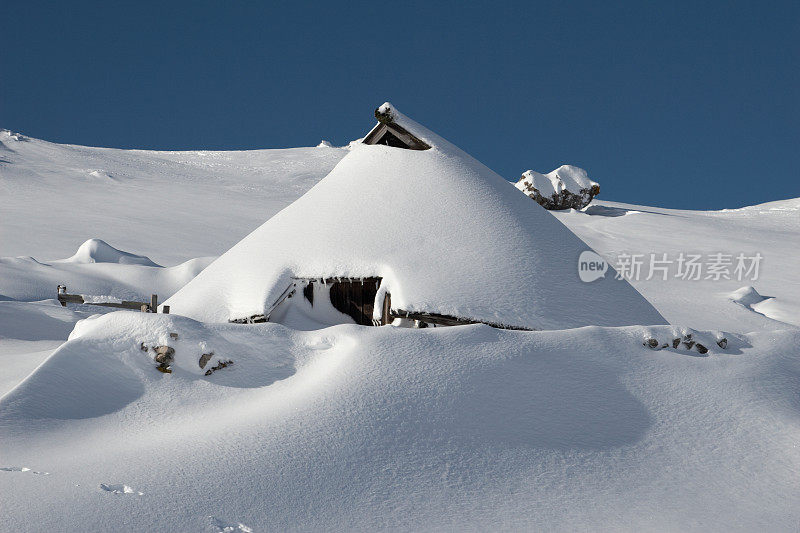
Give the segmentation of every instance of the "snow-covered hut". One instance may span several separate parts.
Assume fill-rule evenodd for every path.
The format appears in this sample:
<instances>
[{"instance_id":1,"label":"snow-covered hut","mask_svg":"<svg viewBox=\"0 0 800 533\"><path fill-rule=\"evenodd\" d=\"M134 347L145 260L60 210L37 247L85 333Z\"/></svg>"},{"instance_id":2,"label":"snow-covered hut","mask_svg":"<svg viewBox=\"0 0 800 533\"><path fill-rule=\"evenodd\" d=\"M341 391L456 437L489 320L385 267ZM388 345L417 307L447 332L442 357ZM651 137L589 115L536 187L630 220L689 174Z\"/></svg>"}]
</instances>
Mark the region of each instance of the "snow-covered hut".
<instances>
[{"instance_id":1,"label":"snow-covered hut","mask_svg":"<svg viewBox=\"0 0 800 533\"><path fill-rule=\"evenodd\" d=\"M578 257L589 247L540 206L519 193L510 183L450 143L398 112L387 102L376 110L377 125L323 180L220 257L166 302L173 312L206 321L289 321L300 314L323 323L346 322L387 324L399 317L436 325L482 322L497 326L530 329L554 329L593 325L666 324L664 319L627 281L614 279L613 269L596 282L584 283L578 277Z\"/></svg>"}]
</instances>

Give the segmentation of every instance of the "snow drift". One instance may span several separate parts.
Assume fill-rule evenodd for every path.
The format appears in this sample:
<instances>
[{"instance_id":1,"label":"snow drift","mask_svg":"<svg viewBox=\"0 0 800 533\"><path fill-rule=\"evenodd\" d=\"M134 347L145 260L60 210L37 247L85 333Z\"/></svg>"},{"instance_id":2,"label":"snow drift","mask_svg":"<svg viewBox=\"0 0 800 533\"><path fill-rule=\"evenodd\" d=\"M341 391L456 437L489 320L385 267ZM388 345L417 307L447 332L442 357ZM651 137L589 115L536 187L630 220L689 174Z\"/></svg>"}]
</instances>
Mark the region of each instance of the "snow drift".
<instances>
[{"instance_id":1,"label":"snow drift","mask_svg":"<svg viewBox=\"0 0 800 533\"><path fill-rule=\"evenodd\" d=\"M105 263L132 264L144 266L157 267L161 266L153 262L147 257L125 252L117 249L100 239L92 238L82 244L74 255L61 261L67 263L80 263L84 264L93 263Z\"/></svg>"},{"instance_id":2,"label":"snow drift","mask_svg":"<svg viewBox=\"0 0 800 533\"><path fill-rule=\"evenodd\" d=\"M614 280L613 269L604 278L590 284L582 283L577 276L577 259L587 246L547 212L515 191L504 179L445 140L399 113L387 103L378 112L391 113L397 123L433 148L426 150L408 150L386 146L357 144L323 180L228 251L166 302L174 312L205 321L225 321L262 313L285 290L293 276L313 278L380 276L392 296L392 308L441 314L515 326L543 329L596 325L665 324L664 318L625 281Z\"/></svg>"},{"instance_id":3,"label":"snow drift","mask_svg":"<svg viewBox=\"0 0 800 533\"><path fill-rule=\"evenodd\" d=\"M798 330L764 332L742 336L719 331L731 341L727 350L713 349L704 358L691 351L649 350L641 342L650 337L669 339L686 331L672 326L579 329L535 332L500 331L483 325L421 330L344 326L299 333L279 325L204 324L173 315L116 312L80 323L70 340L0 402L0 466L17 471L0 471L4 528L9 530L136 531L202 531L208 522L242 523L256 531L406 530L587 530L601 525L609 530L792 530L800 517L798 426ZM170 332L177 332L175 372L162 375L139 345L171 341ZM209 350L236 363L207 377L200 373L195 357ZM100 485L130 487L143 496L112 494Z\"/></svg>"}]
</instances>

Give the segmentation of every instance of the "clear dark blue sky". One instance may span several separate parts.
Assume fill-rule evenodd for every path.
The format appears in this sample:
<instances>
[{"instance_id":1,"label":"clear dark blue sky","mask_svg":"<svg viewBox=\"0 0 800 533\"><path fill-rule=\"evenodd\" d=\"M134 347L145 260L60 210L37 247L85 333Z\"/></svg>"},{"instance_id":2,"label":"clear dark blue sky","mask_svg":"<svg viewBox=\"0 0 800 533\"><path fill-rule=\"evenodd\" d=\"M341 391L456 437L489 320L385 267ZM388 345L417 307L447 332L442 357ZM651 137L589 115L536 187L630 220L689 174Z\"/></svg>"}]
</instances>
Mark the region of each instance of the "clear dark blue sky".
<instances>
[{"instance_id":1,"label":"clear dark blue sky","mask_svg":"<svg viewBox=\"0 0 800 533\"><path fill-rule=\"evenodd\" d=\"M0 26L0 126L56 142L128 148L189 149L238 149L316 145L322 137L340 145L363 135L373 125L372 110L385 100L474 155L506 178L515 179L528 168L546 172L565 162L584 167L602 186L601 198L669 207L722 208L800 196L800 4L796 2L491 2L416 3L296 2L53 2L17 1L4 4Z\"/></svg>"}]
</instances>

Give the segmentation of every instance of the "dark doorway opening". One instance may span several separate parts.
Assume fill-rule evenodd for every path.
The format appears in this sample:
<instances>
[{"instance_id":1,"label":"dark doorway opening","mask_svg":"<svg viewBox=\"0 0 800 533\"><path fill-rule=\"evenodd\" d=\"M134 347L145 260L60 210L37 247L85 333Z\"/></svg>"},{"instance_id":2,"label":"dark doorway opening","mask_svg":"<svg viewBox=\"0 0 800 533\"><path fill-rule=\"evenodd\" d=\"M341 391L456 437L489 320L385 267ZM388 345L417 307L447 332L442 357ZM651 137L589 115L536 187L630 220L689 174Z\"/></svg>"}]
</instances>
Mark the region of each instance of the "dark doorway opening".
<instances>
[{"instance_id":1,"label":"dark doorway opening","mask_svg":"<svg viewBox=\"0 0 800 533\"><path fill-rule=\"evenodd\" d=\"M329 288L329 296L332 306L338 311L351 317L359 325L373 325L373 309L377 293L381 283L381 277L369 277L352 279L344 278L308 280L308 284L303 291L304 296L313 307L314 301L313 284L318 283L323 284Z\"/></svg>"}]
</instances>

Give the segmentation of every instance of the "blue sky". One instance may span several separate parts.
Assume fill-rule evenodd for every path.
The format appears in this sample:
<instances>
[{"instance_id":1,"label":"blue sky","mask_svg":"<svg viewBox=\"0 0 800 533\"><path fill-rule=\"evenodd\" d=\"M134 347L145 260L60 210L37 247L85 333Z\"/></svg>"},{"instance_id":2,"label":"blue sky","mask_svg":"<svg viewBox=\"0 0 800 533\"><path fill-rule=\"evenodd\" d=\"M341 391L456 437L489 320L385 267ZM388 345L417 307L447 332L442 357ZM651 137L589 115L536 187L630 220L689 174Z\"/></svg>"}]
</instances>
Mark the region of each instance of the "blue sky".
<instances>
[{"instance_id":1,"label":"blue sky","mask_svg":"<svg viewBox=\"0 0 800 533\"><path fill-rule=\"evenodd\" d=\"M516 179L526 168L546 172L565 162L581 166L603 187L600 198L659 206L702 209L734 207L800 195L800 2L467 3L272 3L218 2L60 3L12 2L2 8L0 70L0 126L50 141L126 148L197 149L240 149L315 145L323 138L340 145L363 135L373 125L372 110L385 100L458 145L508 179Z\"/></svg>"}]
</instances>

